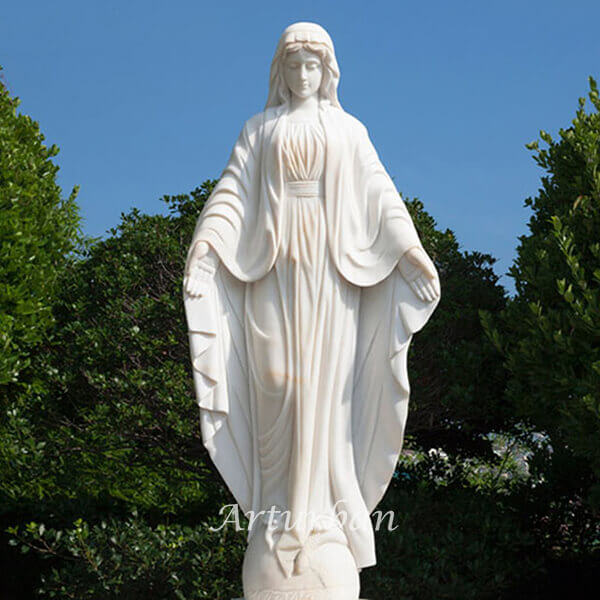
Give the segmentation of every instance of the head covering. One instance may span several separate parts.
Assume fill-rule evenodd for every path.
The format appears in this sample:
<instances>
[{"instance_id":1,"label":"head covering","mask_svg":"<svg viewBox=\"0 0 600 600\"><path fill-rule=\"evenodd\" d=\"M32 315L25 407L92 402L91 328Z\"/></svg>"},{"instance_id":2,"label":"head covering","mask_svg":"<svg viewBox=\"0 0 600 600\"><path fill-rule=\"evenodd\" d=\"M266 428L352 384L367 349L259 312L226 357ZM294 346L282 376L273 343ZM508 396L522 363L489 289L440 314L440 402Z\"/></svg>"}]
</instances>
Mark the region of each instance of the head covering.
<instances>
[{"instance_id":1,"label":"head covering","mask_svg":"<svg viewBox=\"0 0 600 600\"><path fill-rule=\"evenodd\" d=\"M297 22L287 27L282 34L279 41L278 49L287 44L295 42L313 42L326 44L333 53L334 48L332 40L326 30L321 26L315 23L309 22Z\"/></svg>"},{"instance_id":2,"label":"head covering","mask_svg":"<svg viewBox=\"0 0 600 600\"><path fill-rule=\"evenodd\" d=\"M320 89L320 96L321 100L327 101L334 106L341 108L337 95L337 89L339 82L340 74L331 37L323 27L315 23L309 22L297 22L287 27L281 35L271 66L269 84L269 92L266 108L277 106L289 101L290 97L290 91L284 79L282 69L284 60L290 46L300 44L309 50L318 53L321 57L323 68L323 78Z\"/></svg>"}]
</instances>

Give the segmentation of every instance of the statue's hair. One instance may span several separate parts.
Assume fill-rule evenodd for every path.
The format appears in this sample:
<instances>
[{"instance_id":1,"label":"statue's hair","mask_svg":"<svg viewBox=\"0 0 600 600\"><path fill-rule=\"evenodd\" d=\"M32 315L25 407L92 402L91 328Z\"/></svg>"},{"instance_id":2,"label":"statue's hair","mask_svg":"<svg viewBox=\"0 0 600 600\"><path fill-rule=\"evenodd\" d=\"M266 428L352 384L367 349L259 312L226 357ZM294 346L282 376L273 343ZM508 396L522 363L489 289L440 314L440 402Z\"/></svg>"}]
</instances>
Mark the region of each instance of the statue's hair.
<instances>
[{"instance_id":1,"label":"statue's hair","mask_svg":"<svg viewBox=\"0 0 600 600\"><path fill-rule=\"evenodd\" d=\"M269 92L265 109L290 102L291 92L285 81L283 70L287 55L303 48L316 54L320 57L322 66L322 79L319 91L319 99L329 103L337 108L341 108L337 94L340 74L332 43L327 33L320 26L310 23L299 23L287 28L282 35L278 45L271 65L269 83ZM305 25L306 29L299 27Z\"/></svg>"}]
</instances>

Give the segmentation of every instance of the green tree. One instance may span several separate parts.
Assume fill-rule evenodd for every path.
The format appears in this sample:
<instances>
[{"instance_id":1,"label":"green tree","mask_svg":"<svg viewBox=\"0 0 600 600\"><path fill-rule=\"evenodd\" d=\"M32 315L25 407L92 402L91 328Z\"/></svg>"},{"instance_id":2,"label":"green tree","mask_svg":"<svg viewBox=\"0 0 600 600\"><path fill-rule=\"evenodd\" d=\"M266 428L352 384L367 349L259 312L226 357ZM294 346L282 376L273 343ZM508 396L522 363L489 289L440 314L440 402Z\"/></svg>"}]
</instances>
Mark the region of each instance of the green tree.
<instances>
[{"instance_id":1,"label":"green tree","mask_svg":"<svg viewBox=\"0 0 600 600\"><path fill-rule=\"evenodd\" d=\"M12 477L5 478L4 488L14 503L23 504L23 498L68 499L72 511L76 501L120 502L122 506L174 514L193 509L213 511L215 497L225 500L214 469L202 446L190 372L188 344L181 295L181 280L187 249L198 214L215 182L208 181L189 194L164 198L170 209L170 215L144 215L135 210L125 216L108 238L93 245L60 279L59 299L54 310L55 333L40 352L48 373L45 395L30 406L28 431L18 415L11 417L15 456L20 456ZM438 265L442 277L443 299L432 323L432 332L418 334L411 357L415 399L411 420L413 431L443 428L447 421L461 421L477 432L487 431L500 412L494 406L503 388L501 366L494 348L484 337L478 317L478 309L500 310L504 303L504 293L490 267L492 259L485 255L461 253L452 231L441 232L417 200L408 202L426 247Z\"/></svg>"},{"instance_id":2,"label":"green tree","mask_svg":"<svg viewBox=\"0 0 600 600\"><path fill-rule=\"evenodd\" d=\"M200 436L199 411L194 399L181 286L185 255L199 210L213 186L208 182L191 194L165 198L172 210L170 215L144 215L134 209L106 239L89 245L60 277L57 301L53 309L54 331L41 345L33 362L45 373L44 385L26 404L7 413L4 445L0 444L0 513L5 529L39 519L50 527L67 528L79 517L90 522L92 529L103 519L110 519L116 537L127 536L129 526L125 518L134 510L139 509L141 530L152 546L154 526L161 523L198 524L207 516L214 516L225 502L233 502L206 453ZM43 565L21 562L20 580L24 572L43 569ZM143 556L131 569L139 574L147 567ZM155 553L168 562L169 546L155 549ZM147 592L152 596L152 580L142 575L140 581L147 579ZM215 539L203 533L207 545ZM5 560L17 562L13 554Z\"/></svg>"},{"instance_id":3,"label":"green tree","mask_svg":"<svg viewBox=\"0 0 600 600\"><path fill-rule=\"evenodd\" d=\"M556 140L543 130L540 135L545 147L536 142L528 145L538 165L545 171L537 197L527 199L524 203L534 211L529 222L529 234L521 237L516 259L509 273L515 279L516 297L510 301L500 320L485 316L486 326L491 337L504 354L510 375L507 398L519 416L550 434L555 452L556 478L571 489L594 490L596 501L600 501L600 318L600 104L596 82L590 77L589 99L591 111L586 111L586 98L580 98L578 110L570 126L560 130Z\"/></svg>"},{"instance_id":4,"label":"green tree","mask_svg":"<svg viewBox=\"0 0 600 600\"><path fill-rule=\"evenodd\" d=\"M8 490L15 503L23 496L33 498L42 494L48 504L67 501L71 514L97 505L117 511L119 506L169 515L196 508L206 500L211 481L217 481L200 439L199 416L193 393L185 319L182 306L181 283L185 255L198 212L213 185L209 182L189 195L165 198L173 209L172 215L144 215L135 210L125 216L107 239L95 243L60 279L59 301L54 310L56 326L53 338L42 348L47 371L46 391L30 414L34 438L45 443L38 461L28 463L33 471L17 488ZM25 492L26 481L32 486Z\"/></svg>"},{"instance_id":5,"label":"green tree","mask_svg":"<svg viewBox=\"0 0 600 600\"><path fill-rule=\"evenodd\" d=\"M55 330L54 308L57 302L59 280L72 260L72 253L80 242L78 209L75 201L76 189L65 200L56 181L58 166L52 161L59 151L55 145L46 146L38 124L28 116L17 113L19 98L12 98L4 83L0 79L0 530L15 517L15 512L24 498L32 502L40 498L39 489L44 487L48 474L41 468L46 435L35 428L33 416L36 410L44 410L40 400L45 394L45 386L53 375L44 357L44 351ZM0 535L0 563L15 564L5 554L7 549ZM9 579L8 575L2 578L1 587ZM5 569L10 575L14 569Z\"/></svg>"},{"instance_id":6,"label":"green tree","mask_svg":"<svg viewBox=\"0 0 600 600\"><path fill-rule=\"evenodd\" d=\"M409 371L411 379L411 401L407 431L434 445L451 445L478 453L490 447L480 439L480 434L509 427L513 416L507 411L503 397L506 381L501 355L486 337L478 312L484 310L496 315L505 307L506 295L493 270L494 258L487 254L461 251L455 235L451 230L441 231L419 200L409 200L407 205L428 253L432 256L440 275L442 287L441 302L428 326L416 335L409 356Z\"/></svg>"},{"instance_id":7,"label":"green tree","mask_svg":"<svg viewBox=\"0 0 600 600\"><path fill-rule=\"evenodd\" d=\"M200 520L214 516L222 505L233 501L207 456L202 443L190 369L187 336L181 296L181 282L186 252L198 215L215 182L208 181L190 194L165 197L170 214L149 216L133 210L107 238L92 245L60 278L59 300L54 309L55 332L40 351L48 374L43 395L30 405L25 428L22 413L11 417L14 446L12 476L3 478L7 512L16 517L9 524L23 526L33 519L59 531L69 527L76 518L83 518L92 528L102 519L110 519L115 533L126 526L128 512L138 508L142 522L197 525ZM490 269L491 259L482 255L461 253L453 233L440 231L418 201L408 202L426 247L439 265L445 295L432 324L439 321L438 338L418 334L413 352L432 362L425 367L415 365L413 383L418 395L415 401L414 422L425 429L431 428L429 412L435 408L435 428L449 418L477 423L475 429L484 427L482 395L491 404L493 395L487 379L481 377L472 385L469 374L493 362L493 355L475 354L483 338L477 315L478 308L496 309L503 306L504 293ZM474 355L459 357L461 347L469 349ZM469 402L475 402L478 409L469 411Z\"/></svg>"},{"instance_id":8,"label":"green tree","mask_svg":"<svg viewBox=\"0 0 600 600\"><path fill-rule=\"evenodd\" d=\"M51 329L53 322L52 308L57 288L57 279L78 239L79 216L75 200L76 188L66 200L61 197L61 190L56 181L58 167L52 160L58 153L57 145L46 146L38 124L28 116L16 113L20 100L11 97L4 84L0 81L0 357L0 394L7 400L10 386L28 384L34 377L30 368L32 355Z\"/></svg>"}]
</instances>

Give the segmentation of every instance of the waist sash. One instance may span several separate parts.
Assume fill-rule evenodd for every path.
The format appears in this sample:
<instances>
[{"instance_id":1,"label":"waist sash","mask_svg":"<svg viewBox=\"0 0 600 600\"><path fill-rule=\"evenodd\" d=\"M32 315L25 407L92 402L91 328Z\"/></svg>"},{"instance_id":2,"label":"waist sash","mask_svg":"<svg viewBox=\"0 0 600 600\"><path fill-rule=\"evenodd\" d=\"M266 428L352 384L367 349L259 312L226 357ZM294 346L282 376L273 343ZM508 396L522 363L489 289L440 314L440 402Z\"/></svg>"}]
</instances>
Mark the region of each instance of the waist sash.
<instances>
[{"instance_id":1,"label":"waist sash","mask_svg":"<svg viewBox=\"0 0 600 600\"><path fill-rule=\"evenodd\" d=\"M286 181L286 191L288 195L299 197L309 197L320 196L320 192L321 188L319 180L307 180L303 181Z\"/></svg>"}]
</instances>

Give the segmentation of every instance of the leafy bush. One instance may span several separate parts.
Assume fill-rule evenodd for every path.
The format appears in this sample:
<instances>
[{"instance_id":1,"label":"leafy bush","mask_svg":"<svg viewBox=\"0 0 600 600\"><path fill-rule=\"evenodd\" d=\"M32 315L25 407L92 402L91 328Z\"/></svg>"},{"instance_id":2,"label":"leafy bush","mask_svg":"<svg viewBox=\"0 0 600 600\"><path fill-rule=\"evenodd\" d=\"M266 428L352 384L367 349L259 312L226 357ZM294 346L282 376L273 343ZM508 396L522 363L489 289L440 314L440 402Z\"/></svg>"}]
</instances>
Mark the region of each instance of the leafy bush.
<instances>
[{"instance_id":1,"label":"leafy bush","mask_svg":"<svg viewBox=\"0 0 600 600\"><path fill-rule=\"evenodd\" d=\"M0 79L0 531L21 512L23 498L38 499L50 476L42 467L46 435L36 429L32 417L39 406L38 399L47 393L46 383L55 375L48 365L37 360L49 343L55 329L53 309L57 301L59 280L72 262L72 253L80 243L78 207L75 202L76 187L65 200L56 181L58 168L53 159L59 152L56 145L47 146L38 124L28 116L17 113L19 98L13 98ZM0 532L0 562L11 567L4 569L0 584L0 596L6 583L17 571ZM26 563L24 571L36 568L37 563L34 558Z\"/></svg>"},{"instance_id":2,"label":"leafy bush","mask_svg":"<svg viewBox=\"0 0 600 600\"><path fill-rule=\"evenodd\" d=\"M176 598L180 600L208 598L216 600L228 600L241 594L241 578L231 577L231 573L241 573L241 564L246 542L244 534L226 526L217 532L210 531L208 527L218 528L220 524L212 520L191 527L175 524L151 526L135 512L125 520L110 518L92 526L80 518L68 529L46 529L44 525L32 522L22 531L15 527L10 529L12 545L19 546L23 552L34 550L55 565L48 574L42 575L39 595L62 598L104 600L125 598L131 600L151 598L156 600Z\"/></svg>"},{"instance_id":3,"label":"leafy bush","mask_svg":"<svg viewBox=\"0 0 600 600\"><path fill-rule=\"evenodd\" d=\"M17 113L19 98L12 98L0 79L0 349L0 409L4 410L13 396L8 394L14 386L22 387L35 380L36 372L31 367L31 355L45 339L53 323L52 308L58 278L78 240L79 215L75 202L76 188L66 200L61 197L61 190L56 181L58 167L52 160L58 153L57 145L46 146L38 124L28 116Z\"/></svg>"},{"instance_id":4,"label":"leafy bush","mask_svg":"<svg viewBox=\"0 0 600 600\"><path fill-rule=\"evenodd\" d=\"M462 252L453 231L439 231L434 220L424 209L422 203L412 199L407 205L427 251L432 256L440 273L442 292L440 303L433 317L424 329L415 338L409 357L409 372L412 384L408 429L411 433L425 436L433 445L442 438L444 445L462 446L475 454L484 450L477 437L480 433L507 426L512 422L512 415L507 411L503 396L506 380L501 356L486 336L478 313L483 309L493 315L499 313L505 306L506 294L492 268L495 261L490 255L474 252Z\"/></svg>"},{"instance_id":5,"label":"leafy bush","mask_svg":"<svg viewBox=\"0 0 600 600\"><path fill-rule=\"evenodd\" d=\"M232 597L237 591L223 584L224 574L231 574L236 586L240 583L243 536L230 534L220 540L202 529L202 524L217 514L220 506L233 501L203 449L194 398L181 296L181 278L187 248L198 213L215 183L208 181L190 194L165 198L171 214L150 216L132 210L106 240L90 245L61 277L59 294L53 310L54 332L35 357L36 366L45 376L44 388L25 405L8 413L6 424L11 433L10 451L6 451L1 509L18 545L35 549L23 556L47 557L38 586L46 593L80 598L148 597ZM505 305L504 293L492 271L492 257L461 252L452 231L440 232L417 200L408 204L425 245L439 267L445 294L431 326L416 338L411 355L411 374L415 390L411 422L414 431L439 431L450 421L461 423L465 438L493 459L490 441L481 440L480 432L504 418L499 398L504 376L495 348L484 338L477 315L480 308L497 311ZM413 518L404 521L402 537L381 541L379 572L383 589L390 584L398 557L430 572L416 570L413 579L404 577L408 589L415 589L419 576L431 575L430 593L466 594L475 584L471 578L458 583L434 567L433 560L441 546L448 562L460 560L459 548L467 544L464 560L474 560L476 577L487 577L493 561L500 562L497 589L503 589L511 579L508 572L531 539L519 528L512 554L504 539L505 531L518 526L518 519L506 508L499 509L490 498L480 503L474 480L444 487L443 492L422 474L424 488L391 490L389 502L414 509ZM453 503L455 514L436 521L443 544L436 546L433 531L422 530L426 513L435 521L445 502ZM488 545L483 548L476 523L489 519ZM413 555L404 542L420 538L418 553ZM447 482L450 474L439 475Z\"/></svg>"},{"instance_id":6,"label":"leafy bush","mask_svg":"<svg viewBox=\"0 0 600 600\"><path fill-rule=\"evenodd\" d=\"M59 298L54 310L55 332L37 359L47 376L46 393L32 400L27 410L12 412L8 422L12 430L12 476L5 480L5 515L19 517L11 523L24 527L29 522L44 523L48 530L40 536L38 548L49 542L54 532L63 531L62 540L52 539L57 546L55 586L46 574L47 590L82 579L101 597L101 587L92 562L72 563L68 559L76 539L71 523L81 517L96 548L103 548L101 520L114 534L133 531L126 520L130 510L139 509L140 519L161 523L170 515L166 536L184 526L195 528L199 522L218 512L218 507L233 501L203 448L198 423L198 411L193 395L185 321L181 298L181 280L186 251L199 211L215 183L208 181L188 195L165 197L171 214L150 216L132 210L107 239L91 245L61 278ZM419 202L409 203L425 244L440 267L446 296L436 314L445 324L436 331L441 339L418 337L414 346L429 366L413 365L416 380L415 389L424 388L415 406L425 411L441 398L447 404L434 425L450 413L468 419L468 411L452 413L459 395L469 402L465 369L477 369L468 357L459 366L452 346L475 347L482 342L481 328L476 318L478 308L503 306L504 293L492 275L490 257L461 254L452 232L440 233ZM141 526L148 554L161 553L155 531ZM482 378L470 388L477 398L490 388ZM457 375L453 384L436 372L437 368ZM112 561L106 548L100 553L108 568ZM458 280L469 281L471 287L459 292ZM128 572L135 572L135 555L130 554ZM453 323L456 311L462 315L462 329ZM479 355L482 361L494 362L492 353ZM139 555L139 569L145 570L145 557ZM188 575L179 569L179 580L188 582ZM89 579L82 574L89 568Z\"/></svg>"},{"instance_id":7,"label":"leafy bush","mask_svg":"<svg viewBox=\"0 0 600 600\"><path fill-rule=\"evenodd\" d=\"M396 476L378 511L394 511L394 531L382 526L377 533L378 566L362 572L363 597L380 598L394 597L403 600L459 600L512 597L511 593L530 579L544 575L545 557L519 503L521 492L527 489L527 478L506 458L514 455L509 447L503 448L492 463L469 462L440 448L424 449L414 446L402 454Z\"/></svg>"},{"instance_id":8,"label":"leafy bush","mask_svg":"<svg viewBox=\"0 0 600 600\"><path fill-rule=\"evenodd\" d=\"M507 399L519 417L550 434L555 453L556 467L554 474L558 485L567 487L576 493L588 492L595 505L600 508L600 343L600 118L600 99L595 81L590 79L589 99L593 111L586 112L586 98L580 98L579 107L570 127L560 130L557 141L543 131L541 137L548 147L542 150L537 141L528 146L535 152L535 161L546 171L537 197L528 199L525 204L533 210L529 224L530 234L521 237L515 262L510 271L518 294L507 306L500 319L484 317L490 337L503 353L510 376Z\"/></svg>"}]
</instances>

